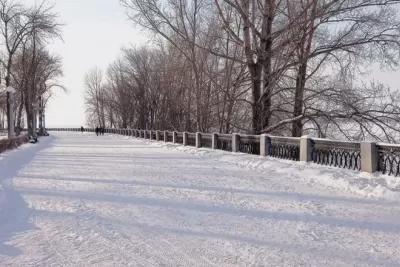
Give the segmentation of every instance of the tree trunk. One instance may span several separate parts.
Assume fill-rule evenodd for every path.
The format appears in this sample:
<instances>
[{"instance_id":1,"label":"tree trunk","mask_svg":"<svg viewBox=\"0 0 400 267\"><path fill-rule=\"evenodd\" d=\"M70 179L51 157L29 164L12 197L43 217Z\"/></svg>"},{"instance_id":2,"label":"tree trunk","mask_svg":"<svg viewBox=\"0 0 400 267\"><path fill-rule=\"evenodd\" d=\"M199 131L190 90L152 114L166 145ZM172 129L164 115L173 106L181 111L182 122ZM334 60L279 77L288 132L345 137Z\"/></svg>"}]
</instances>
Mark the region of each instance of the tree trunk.
<instances>
[{"instance_id":1,"label":"tree trunk","mask_svg":"<svg viewBox=\"0 0 400 267\"><path fill-rule=\"evenodd\" d=\"M296 80L296 84L295 99L293 115L294 118L299 116L302 114L303 110L303 101L305 88L306 74L307 66L307 62L305 62L300 65L298 72ZM302 135L302 131L303 127L301 118L292 122L292 136L295 137L301 137Z\"/></svg>"},{"instance_id":2,"label":"tree trunk","mask_svg":"<svg viewBox=\"0 0 400 267\"><path fill-rule=\"evenodd\" d=\"M249 66L250 71L252 80L252 103L253 101L252 110L252 133L255 134L259 133L262 129L261 119L262 117L261 111L262 111L260 103L261 87L261 66L260 66L256 64L251 65L253 66Z\"/></svg>"},{"instance_id":3,"label":"tree trunk","mask_svg":"<svg viewBox=\"0 0 400 267\"><path fill-rule=\"evenodd\" d=\"M20 92L21 96L20 103L18 109L17 122L16 124L19 129L23 128L21 127L22 115L24 104L24 98L23 91L21 88Z\"/></svg>"}]
</instances>

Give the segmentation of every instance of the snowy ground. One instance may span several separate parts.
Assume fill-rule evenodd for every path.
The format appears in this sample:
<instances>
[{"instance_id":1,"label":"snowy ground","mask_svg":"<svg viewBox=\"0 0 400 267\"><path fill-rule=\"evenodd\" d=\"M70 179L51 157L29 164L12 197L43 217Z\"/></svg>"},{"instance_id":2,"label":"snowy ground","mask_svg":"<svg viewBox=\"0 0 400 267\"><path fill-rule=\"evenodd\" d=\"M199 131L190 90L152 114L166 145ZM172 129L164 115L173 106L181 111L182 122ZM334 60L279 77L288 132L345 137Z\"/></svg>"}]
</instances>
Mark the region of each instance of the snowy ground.
<instances>
[{"instance_id":1,"label":"snowy ground","mask_svg":"<svg viewBox=\"0 0 400 267\"><path fill-rule=\"evenodd\" d=\"M400 266L400 210L398 180L385 177L361 176L354 172L340 171L303 164L264 159L257 157L192 149L160 144L149 144L144 141L115 136L96 137L92 134L66 133L55 133L49 138L42 138L38 145L24 145L20 149L0 156L0 266L228 266Z\"/></svg>"}]
</instances>

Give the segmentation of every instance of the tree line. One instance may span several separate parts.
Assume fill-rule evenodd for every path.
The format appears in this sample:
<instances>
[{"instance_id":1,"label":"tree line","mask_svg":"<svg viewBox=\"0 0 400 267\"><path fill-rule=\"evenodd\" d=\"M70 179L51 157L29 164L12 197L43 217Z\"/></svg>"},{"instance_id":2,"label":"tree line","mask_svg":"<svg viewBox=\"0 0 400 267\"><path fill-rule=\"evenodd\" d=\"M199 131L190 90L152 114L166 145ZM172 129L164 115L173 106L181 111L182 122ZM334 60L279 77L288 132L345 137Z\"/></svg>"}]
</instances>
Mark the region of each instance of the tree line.
<instances>
[{"instance_id":1,"label":"tree line","mask_svg":"<svg viewBox=\"0 0 400 267\"><path fill-rule=\"evenodd\" d=\"M374 69L395 70L398 66L400 47L400 22L397 11L399 0L185 0L120 0L132 22L146 30L153 37L151 45L122 48L118 58L105 70L94 68L85 75L85 101L88 121L94 125L111 127L231 133L238 132L257 134L264 133L297 137L307 134L325 138L345 138L351 140L371 138L393 142L399 138L400 121L399 92L380 83L371 80L369 76Z\"/></svg>"},{"instance_id":2,"label":"tree line","mask_svg":"<svg viewBox=\"0 0 400 267\"><path fill-rule=\"evenodd\" d=\"M0 95L0 129L5 127L6 102L5 87L12 86L17 92L12 96L13 110L15 126L19 128L27 127L30 135L33 133L33 121L40 105L45 107L52 94L52 90L57 87L65 90L64 86L59 83L59 79L63 74L61 57L59 55L52 53L48 50L48 44L53 40L61 37L61 31L63 24L59 22L58 14L54 10L54 4L44 0L34 6L27 6L23 2L10 0L0 0L0 85L2 93Z\"/></svg>"}]
</instances>

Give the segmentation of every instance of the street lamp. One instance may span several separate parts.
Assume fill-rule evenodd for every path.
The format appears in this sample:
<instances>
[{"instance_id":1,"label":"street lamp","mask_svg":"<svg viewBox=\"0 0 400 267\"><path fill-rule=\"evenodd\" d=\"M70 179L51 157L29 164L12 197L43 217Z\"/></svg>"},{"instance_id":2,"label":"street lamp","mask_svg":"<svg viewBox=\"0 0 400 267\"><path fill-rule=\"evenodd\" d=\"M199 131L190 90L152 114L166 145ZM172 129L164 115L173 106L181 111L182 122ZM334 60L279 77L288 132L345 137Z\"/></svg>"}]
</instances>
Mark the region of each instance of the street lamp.
<instances>
[{"instance_id":1,"label":"street lamp","mask_svg":"<svg viewBox=\"0 0 400 267\"><path fill-rule=\"evenodd\" d=\"M8 133L8 137L9 139L13 137L14 135L14 126L13 107L13 100L12 96L16 91L13 87L9 86L7 88L6 86L7 104L7 117Z\"/></svg>"}]
</instances>

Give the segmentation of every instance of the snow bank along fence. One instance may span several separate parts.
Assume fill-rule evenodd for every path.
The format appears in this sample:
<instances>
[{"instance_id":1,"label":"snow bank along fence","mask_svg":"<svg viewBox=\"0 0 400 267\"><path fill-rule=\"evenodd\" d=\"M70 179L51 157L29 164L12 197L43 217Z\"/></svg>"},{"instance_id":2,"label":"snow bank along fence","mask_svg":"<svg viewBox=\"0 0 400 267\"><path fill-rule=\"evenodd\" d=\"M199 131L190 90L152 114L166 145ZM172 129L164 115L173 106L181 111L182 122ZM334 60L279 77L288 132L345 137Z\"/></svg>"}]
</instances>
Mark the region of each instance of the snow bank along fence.
<instances>
[{"instance_id":1,"label":"snow bank along fence","mask_svg":"<svg viewBox=\"0 0 400 267\"><path fill-rule=\"evenodd\" d=\"M238 134L198 133L160 131L138 130L132 129L105 129L106 133L116 134L152 140L168 142L199 148L203 147L233 152L238 152L263 156L267 156L295 161L312 162L317 164L362 171L372 173L377 171L387 175L400 176L400 145L381 143L366 141L359 142L341 141L308 137L304 136L300 138L288 137L280 137L265 135L244 135ZM48 128L47 131L80 131L80 128ZM94 132L94 128L85 129L86 132Z\"/></svg>"},{"instance_id":2,"label":"snow bank along fence","mask_svg":"<svg viewBox=\"0 0 400 267\"><path fill-rule=\"evenodd\" d=\"M23 144L28 143L29 139L28 135L21 135L23 136L15 137L10 139L6 138L4 139L0 139L0 153L2 153L8 150L14 149L22 145Z\"/></svg>"}]
</instances>

